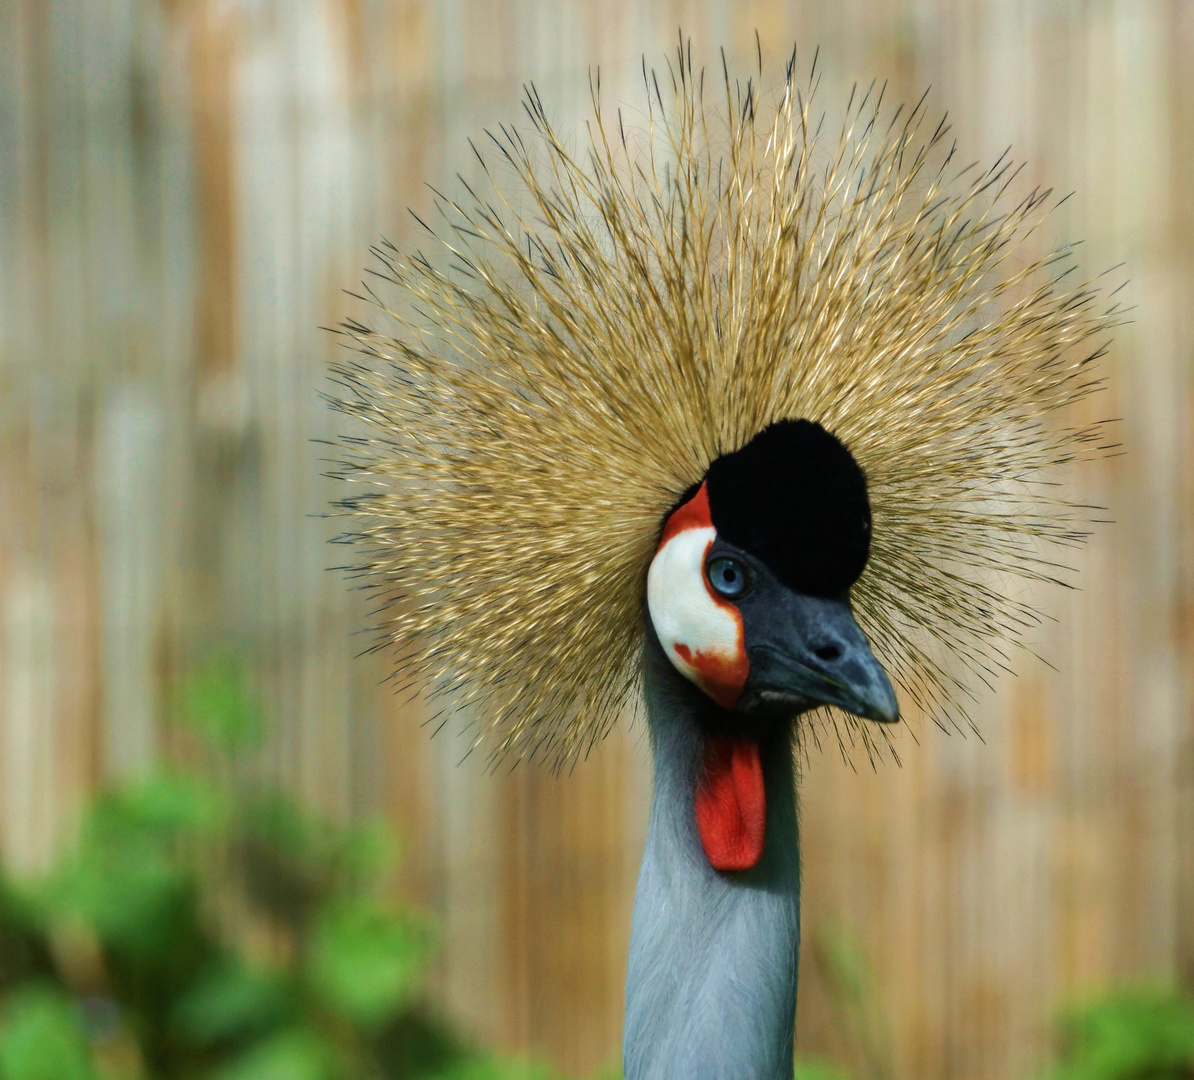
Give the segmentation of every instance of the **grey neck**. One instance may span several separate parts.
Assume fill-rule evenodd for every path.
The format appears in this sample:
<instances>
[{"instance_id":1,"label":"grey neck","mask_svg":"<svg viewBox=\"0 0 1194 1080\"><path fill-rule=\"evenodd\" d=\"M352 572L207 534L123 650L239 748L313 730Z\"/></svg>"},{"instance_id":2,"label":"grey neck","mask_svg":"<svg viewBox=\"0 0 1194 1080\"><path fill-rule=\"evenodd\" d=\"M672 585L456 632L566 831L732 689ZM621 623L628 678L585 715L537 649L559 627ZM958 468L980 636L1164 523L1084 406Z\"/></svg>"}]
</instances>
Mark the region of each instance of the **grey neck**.
<instances>
[{"instance_id":1,"label":"grey neck","mask_svg":"<svg viewBox=\"0 0 1194 1080\"><path fill-rule=\"evenodd\" d=\"M655 784L648 835L637 887L630 943L624 1036L624 1080L790 1080L793 1069L793 1038L798 964L800 871L793 761L789 731L779 730L760 744L767 796L766 842L762 860L748 872L722 874L711 867L703 851L695 820L694 795L705 748L699 716L711 705L702 693L674 670L651 636L646 653L646 695Z\"/></svg>"}]
</instances>

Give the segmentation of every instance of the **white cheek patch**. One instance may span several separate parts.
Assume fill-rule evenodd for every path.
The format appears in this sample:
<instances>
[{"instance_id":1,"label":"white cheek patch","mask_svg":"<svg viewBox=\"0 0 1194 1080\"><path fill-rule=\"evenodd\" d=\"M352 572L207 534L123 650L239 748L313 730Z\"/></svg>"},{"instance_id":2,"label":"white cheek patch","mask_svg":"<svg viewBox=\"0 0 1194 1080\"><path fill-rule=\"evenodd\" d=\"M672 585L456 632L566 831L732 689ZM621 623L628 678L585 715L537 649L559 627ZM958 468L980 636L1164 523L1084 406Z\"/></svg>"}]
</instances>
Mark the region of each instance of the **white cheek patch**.
<instances>
[{"instance_id":1,"label":"white cheek patch","mask_svg":"<svg viewBox=\"0 0 1194 1080\"><path fill-rule=\"evenodd\" d=\"M696 527L681 530L662 543L649 569L647 584L648 609L661 646L674 666L721 705L730 709L738 699L749 670L740 613L732 604L713 595L703 571L706 555L717 534L713 527Z\"/></svg>"}]
</instances>

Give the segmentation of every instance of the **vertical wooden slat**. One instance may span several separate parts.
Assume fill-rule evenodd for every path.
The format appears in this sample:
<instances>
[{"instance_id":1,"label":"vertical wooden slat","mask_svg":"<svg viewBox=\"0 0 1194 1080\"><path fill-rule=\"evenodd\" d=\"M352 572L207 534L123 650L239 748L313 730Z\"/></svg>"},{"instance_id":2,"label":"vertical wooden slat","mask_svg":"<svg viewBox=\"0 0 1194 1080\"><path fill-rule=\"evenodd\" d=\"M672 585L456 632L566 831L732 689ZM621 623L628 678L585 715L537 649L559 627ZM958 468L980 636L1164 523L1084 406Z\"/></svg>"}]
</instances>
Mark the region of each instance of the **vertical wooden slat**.
<instances>
[{"instance_id":1,"label":"vertical wooden slat","mask_svg":"<svg viewBox=\"0 0 1194 1080\"><path fill-rule=\"evenodd\" d=\"M145 771L156 755L161 707L158 667L163 589L161 493L168 483L162 466L165 418L159 405L144 388L130 387L117 392L97 420L97 444L95 458L96 502L104 673L103 767L110 777L126 777Z\"/></svg>"},{"instance_id":2,"label":"vertical wooden slat","mask_svg":"<svg viewBox=\"0 0 1194 1080\"><path fill-rule=\"evenodd\" d=\"M233 116L234 74L239 28L234 5L202 2L194 5L189 17L190 69L192 76L192 137L194 141L194 165L195 213L200 224L198 243L198 280L196 284L197 361L201 387L219 386L216 378L235 364L237 319L235 219L235 174Z\"/></svg>"},{"instance_id":3,"label":"vertical wooden slat","mask_svg":"<svg viewBox=\"0 0 1194 1080\"><path fill-rule=\"evenodd\" d=\"M54 644L53 593L45 579L29 571L13 574L7 582L2 622L2 670L6 723L0 757L3 770L3 853L7 864L17 873L33 873L46 870L53 855L57 797L55 748L55 679L59 672Z\"/></svg>"},{"instance_id":4,"label":"vertical wooden slat","mask_svg":"<svg viewBox=\"0 0 1194 1080\"><path fill-rule=\"evenodd\" d=\"M1172 776L1177 790L1174 819L1176 876L1172 905L1178 914L1176 930L1176 970L1186 986L1194 986L1194 920L1187 916L1194 908L1194 845L1188 839L1194 835L1194 422L1194 385L1190 361L1194 354L1194 187L1188 182L1194 168L1194 69L1185 60L1194 48L1194 8L1172 0L1165 11L1169 69L1173 74L1170 89L1169 112L1171 219L1168 236L1176 283L1176 352L1181 366L1185 437L1176 448L1184 470L1176 492L1178 504L1186 509L1180 521L1181 539L1179 551L1180 597L1175 629L1181 664L1182 722L1180 726Z\"/></svg>"}]
</instances>

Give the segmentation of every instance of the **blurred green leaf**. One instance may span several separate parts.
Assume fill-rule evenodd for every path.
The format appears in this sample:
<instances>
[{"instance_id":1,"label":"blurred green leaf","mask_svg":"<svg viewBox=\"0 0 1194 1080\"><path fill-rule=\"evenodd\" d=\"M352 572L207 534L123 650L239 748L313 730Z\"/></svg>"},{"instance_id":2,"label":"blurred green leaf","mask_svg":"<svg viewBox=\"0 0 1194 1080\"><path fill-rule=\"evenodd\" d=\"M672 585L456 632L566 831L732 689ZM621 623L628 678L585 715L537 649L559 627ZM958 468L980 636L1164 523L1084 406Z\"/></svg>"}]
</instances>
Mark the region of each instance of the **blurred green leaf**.
<instances>
[{"instance_id":1,"label":"blurred green leaf","mask_svg":"<svg viewBox=\"0 0 1194 1080\"><path fill-rule=\"evenodd\" d=\"M0 880L0 1080L98 1080L116 1080L117 1073L142 1080L427 1080L549 1080L547 1069L479 1055L417 1005L431 940L425 922L385 897L397 847L384 821L348 828L307 808L279 786L251 786L244 771L221 767L191 775L169 769L92 799L76 844L43 881L18 887ZM188 724L230 758L252 743L262 727L242 666L225 657L205 666L182 690L180 711Z\"/></svg>"},{"instance_id":2,"label":"blurred green leaf","mask_svg":"<svg viewBox=\"0 0 1194 1080\"><path fill-rule=\"evenodd\" d=\"M180 921L191 922L196 885L191 871L180 858L180 846L215 831L222 819L224 809L219 798L198 784L173 776L149 779L138 786L101 797L87 817L77 852L57 869L44 890L44 901L52 918L80 921L92 928L107 945L143 956L157 949L177 947Z\"/></svg>"},{"instance_id":3,"label":"blurred green leaf","mask_svg":"<svg viewBox=\"0 0 1194 1080\"><path fill-rule=\"evenodd\" d=\"M144 779L135 784L104 794L95 801L84 824L82 840L84 846L94 851L114 848L127 843L154 844L174 852L178 843L208 840L217 836L226 825L230 812L230 801L227 794L201 781L171 773L162 773Z\"/></svg>"},{"instance_id":4,"label":"blurred green leaf","mask_svg":"<svg viewBox=\"0 0 1194 1080\"><path fill-rule=\"evenodd\" d=\"M1142 987L1115 993L1070 1010L1062 1022L1062 1061L1049 1076L1053 1080L1189 1080L1194 1074L1194 1001L1175 990L1161 987Z\"/></svg>"},{"instance_id":5,"label":"blurred green leaf","mask_svg":"<svg viewBox=\"0 0 1194 1080\"><path fill-rule=\"evenodd\" d=\"M5 1080L91 1080L94 1076L77 1008L70 997L48 986L33 984L9 995L0 1014L0 1079Z\"/></svg>"},{"instance_id":6,"label":"blurred green leaf","mask_svg":"<svg viewBox=\"0 0 1194 1080\"><path fill-rule=\"evenodd\" d=\"M394 870L399 860L399 846L395 835L389 823L383 820L375 820L354 828L347 834L340 860L342 873L351 887L367 886L380 880Z\"/></svg>"},{"instance_id":7,"label":"blurred green leaf","mask_svg":"<svg viewBox=\"0 0 1194 1080\"><path fill-rule=\"evenodd\" d=\"M171 1024L177 1034L198 1045L207 1045L262 1032L281 1023L292 1010L292 1002L286 986L278 979L259 976L237 965L223 962L208 969L197 984L176 1005Z\"/></svg>"},{"instance_id":8,"label":"blurred green leaf","mask_svg":"<svg viewBox=\"0 0 1194 1080\"><path fill-rule=\"evenodd\" d=\"M794 1080L848 1080L849 1074L836 1064L824 1059L801 1056L797 1055L794 1065Z\"/></svg>"},{"instance_id":9,"label":"blurred green leaf","mask_svg":"<svg viewBox=\"0 0 1194 1080\"><path fill-rule=\"evenodd\" d=\"M416 996L423 974L428 950L427 933L412 919L372 899L344 898L331 904L319 914L312 932L307 969L309 984L330 1009L350 1021L371 1026L381 1023Z\"/></svg>"},{"instance_id":10,"label":"blurred green leaf","mask_svg":"<svg viewBox=\"0 0 1194 1080\"><path fill-rule=\"evenodd\" d=\"M244 664L231 653L222 651L209 659L181 687L178 697L178 715L184 724L215 749L229 754L238 752L259 742L264 729L262 713Z\"/></svg>"},{"instance_id":11,"label":"blurred green leaf","mask_svg":"<svg viewBox=\"0 0 1194 1080\"><path fill-rule=\"evenodd\" d=\"M313 1033L302 1029L295 1029L280 1033L262 1041L236 1058L231 1064L221 1067L209 1074L210 1080L329 1080L334 1074L335 1053L326 1041Z\"/></svg>"},{"instance_id":12,"label":"blurred green leaf","mask_svg":"<svg viewBox=\"0 0 1194 1080\"><path fill-rule=\"evenodd\" d=\"M446 1070L435 1074L433 1080L558 1080L558 1075L545 1067L540 1065L516 1059L512 1060L486 1056L462 1060Z\"/></svg>"},{"instance_id":13,"label":"blurred green leaf","mask_svg":"<svg viewBox=\"0 0 1194 1080\"><path fill-rule=\"evenodd\" d=\"M75 916L94 929L103 941L118 949L142 956L167 945L179 918L189 906L190 884L188 876L162 851L132 843L105 851L100 858L89 852L55 881L49 899L55 916L69 919Z\"/></svg>"}]
</instances>

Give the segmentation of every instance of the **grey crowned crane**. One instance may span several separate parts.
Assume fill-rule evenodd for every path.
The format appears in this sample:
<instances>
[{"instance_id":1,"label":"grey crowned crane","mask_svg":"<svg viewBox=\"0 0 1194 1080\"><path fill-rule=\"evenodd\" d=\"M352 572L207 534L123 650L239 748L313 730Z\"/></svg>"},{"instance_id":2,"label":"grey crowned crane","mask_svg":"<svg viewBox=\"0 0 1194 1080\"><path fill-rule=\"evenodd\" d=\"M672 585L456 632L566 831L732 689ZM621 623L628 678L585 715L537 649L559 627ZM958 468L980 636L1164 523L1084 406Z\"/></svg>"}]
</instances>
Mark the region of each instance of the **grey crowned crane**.
<instances>
[{"instance_id":1,"label":"grey crowned crane","mask_svg":"<svg viewBox=\"0 0 1194 1080\"><path fill-rule=\"evenodd\" d=\"M626 1080L770 1080L791 1075L799 934L800 869L794 756L825 737L879 751L901 707L945 726L964 727L974 682L989 683L1040 616L1011 581L1055 581L1060 550L1081 541L1089 511L1066 497L1057 469L1106 449L1101 428L1074 407L1099 386L1094 370L1117 314L1090 285L1070 280L1070 250L1035 246L1051 194L1025 187L1006 156L987 168L958 164L944 124L926 124L924 106L887 110L875 89L853 94L838 130L813 113L816 73L798 85L794 57L771 92L726 76L711 91L683 46L660 75L645 70L646 124L606 115L596 79L588 135L579 148L557 135L534 88L524 103L530 128L502 127L476 149L476 178L460 181L460 199L436 193L436 216L411 252L383 243L365 296L386 318L384 330L350 320L330 402L356 421L339 443L352 569L376 595L378 647L392 650L399 682L424 690L439 713L462 711L495 761L513 754L566 766L590 750L622 715L646 708L656 784L632 927L624 1048Z\"/></svg>"}]
</instances>

